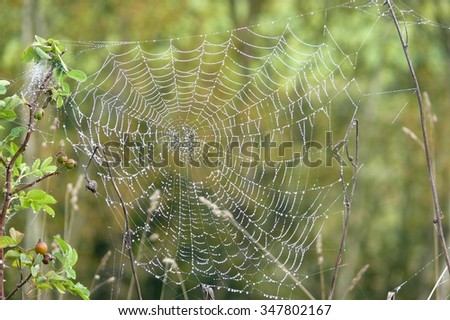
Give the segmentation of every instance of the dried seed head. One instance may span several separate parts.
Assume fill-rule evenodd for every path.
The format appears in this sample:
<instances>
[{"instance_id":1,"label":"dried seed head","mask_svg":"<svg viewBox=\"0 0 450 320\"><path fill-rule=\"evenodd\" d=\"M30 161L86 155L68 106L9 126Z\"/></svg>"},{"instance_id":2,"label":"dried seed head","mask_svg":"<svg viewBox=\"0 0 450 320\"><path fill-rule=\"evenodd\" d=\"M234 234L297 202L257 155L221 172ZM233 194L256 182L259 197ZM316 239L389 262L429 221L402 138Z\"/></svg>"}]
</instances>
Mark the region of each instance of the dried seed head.
<instances>
[{"instance_id":1,"label":"dried seed head","mask_svg":"<svg viewBox=\"0 0 450 320\"><path fill-rule=\"evenodd\" d=\"M52 254L48 253L46 253L43 258L42 262L46 265L50 263L53 259L54 261L54 256Z\"/></svg>"},{"instance_id":2,"label":"dried seed head","mask_svg":"<svg viewBox=\"0 0 450 320\"><path fill-rule=\"evenodd\" d=\"M153 242L158 240L159 239L159 235L158 233L154 233L150 235L149 240Z\"/></svg>"},{"instance_id":3,"label":"dried seed head","mask_svg":"<svg viewBox=\"0 0 450 320\"><path fill-rule=\"evenodd\" d=\"M65 164L66 168L68 169L72 169L76 167L77 166L77 162L73 159L68 159Z\"/></svg>"},{"instance_id":4,"label":"dried seed head","mask_svg":"<svg viewBox=\"0 0 450 320\"><path fill-rule=\"evenodd\" d=\"M63 164L67 162L68 158L64 151L63 152L62 150L57 153L57 161L59 164Z\"/></svg>"},{"instance_id":5,"label":"dried seed head","mask_svg":"<svg viewBox=\"0 0 450 320\"><path fill-rule=\"evenodd\" d=\"M88 180L86 184L85 188L93 193L97 193L98 184L97 183L95 180Z\"/></svg>"}]
</instances>

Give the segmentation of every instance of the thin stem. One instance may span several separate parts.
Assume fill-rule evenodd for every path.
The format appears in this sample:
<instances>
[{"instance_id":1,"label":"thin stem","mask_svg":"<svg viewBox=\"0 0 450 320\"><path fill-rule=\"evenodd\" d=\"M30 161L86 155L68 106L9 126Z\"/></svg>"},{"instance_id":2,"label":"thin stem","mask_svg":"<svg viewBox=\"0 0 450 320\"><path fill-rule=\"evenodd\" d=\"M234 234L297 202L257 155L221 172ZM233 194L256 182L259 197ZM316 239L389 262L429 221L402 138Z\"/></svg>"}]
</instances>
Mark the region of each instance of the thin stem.
<instances>
[{"instance_id":1,"label":"thin stem","mask_svg":"<svg viewBox=\"0 0 450 320\"><path fill-rule=\"evenodd\" d=\"M46 174L40 178L37 179L27 184L21 186L11 191L10 195L13 195L23 190L27 189L44 180L52 176L54 176L60 174L60 172L61 171L57 170L56 171Z\"/></svg>"},{"instance_id":2,"label":"thin stem","mask_svg":"<svg viewBox=\"0 0 450 320\"><path fill-rule=\"evenodd\" d=\"M150 232L150 228L149 226L154 212L157 208L158 205L157 200L159 197L159 190L156 190L150 198L151 202L151 206L147 211L147 218L145 224L146 228L143 230L138 248L137 255L137 261L139 261L142 256L142 253L145 246L145 242L147 238L148 233ZM131 295L134 288L135 281L132 277L130 284L127 296L127 300L131 299Z\"/></svg>"},{"instance_id":3,"label":"thin stem","mask_svg":"<svg viewBox=\"0 0 450 320\"><path fill-rule=\"evenodd\" d=\"M89 290L91 295L100 288L106 285L114 282L115 281L115 277L113 276L100 283L91 289Z\"/></svg>"},{"instance_id":4,"label":"thin stem","mask_svg":"<svg viewBox=\"0 0 450 320\"><path fill-rule=\"evenodd\" d=\"M160 300L164 300L165 296L166 287L167 283L167 269L163 279L163 282L160 295Z\"/></svg>"},{"instance_id":5,"label":"thin stem","mask_svg":"<svg viewBox=\"0 0 450 320\"><path fill-rule=\"evenodd\" d=\"M100 279L100 273L106 266L106 265L112 254L113 253L109 250L103 257L100 262L96 270L90 286L89 291L91 296L97 290L105 285L112 283L117 279L113 276L107 279L96 285L95 285L97 280Z\"/></svg>"},{"instance_id":6,"label":"thin stem","mask_svg":"<svg viewBox=\"0 0 450 320\"><path fill-rule=\"evenodd\" d=\"M319 267L320 279L321 296L322 300L326 300L325 280L324 275L324 269L323 267L324 259L322 247L323 246L322 241L322 233L319 233L316 242L316 250L318 257L318 263Z\"/></svg>"},{"instance_id":7,"label":"thin stem","mask_svg":"<svg viewBox=\"0 0 450 320\"><path fill-rule=\"evenodd\" d=\"M424 99L425 113L429 123L430 132L429 136L431 153L433 156L432 160L433 160L433 170L434 176L436 172L435 157L435 146L434 137L435 127L434 125L436 120L434 115L433 115L431 102L428 93L424 91L423 95ZM434 266L435 272L436 282L440 281L440 265L438 257L439 257L440 245L438 234L435 227L433 234L433 245L435 260ZM436 300L441 300L441 295L440 290L436 290ZM447 268L445 268L441 275L447 273ZM436 178L436 176L433 177Z\"/></svg>"},{"instance_id":8,"label":"thin stem","mask_svg":"<svg viewBox=\"0 0 450 320\"><path fill-rule=\"evenodd\" d=\"M440 205L438 195L437 186L434 173L432 155L430 149L430 145L428 136L425 116L424 111L424 104L419 83L412 62L408 49L408 45L403 36L401 30L397 17L393 9L392 0L386 0L384 4L387 4L400 40L407 63L415 88L418 104L423 141L429 179L431 187L435 217L433 220L437 231L440 244L442 248L444 257L448 272L450 273L450 259L446 242L442 221Z\"/></svg>"},{"instance_id":9,"label":"thin stem","mask_svg":"<svg viewBox=\"0 0 450 320\"><path fill-rule=\"evenodd\" d=\"M125 234L126 246L128 251L131 268L131 270L134 280L138 297L141 301L143 299L137 274L134 261L135 261L133 252L132 247L132 242L130 229L129 216L127 209L119 190L116 185L114 181L109 163L104 154L103 154L107 168L109 176L111 180L112 185L117 195L121 205L124 217L125 223ZM94 152L98 149L96 148Z\"/></svg>"},{"instance_id":10,"label":"thin stem","mask_svg":"<svg viewBox=\"0 0 450 320\"><path fill-rule=\"evenodd\" d=\"M436 281L434 286L432 290L427 298L427 300L431 300L431 298L435 291L436 291L436 292L437 300L439 299L438 296L439 296L438 291L437 292L436 290L439 285L440 285L442 280L444 276L447 271L447 266L442 272Z\"/></svg>"},{"instance_id":11,"label":"thin stem","mask_svg":"<svg viewBox=\"0 0 450 320\"><path fill-rule=\"evenodd\" d=\"M9 300L15 293L31 279L32 275L31 272L28 277L17 284L13 291L11 291L5 299L5 300Z\"/></svg>"},{"instance_id":12,"label":"thin stem","mask_svg":"<svg viewBox=\"0 0 450 320\"><path fill-rule=\"evenodd\" d=\"M343 299L345 299L349 292L351 292L359 282L360 281L362 277L368 269L369 268L369 264L367 264L362 268L360 269L356 275L352 280L349 286L345 292L342 298Z\"/></svg>"},{"instance_id":13,"label":"thin stem","mask_svg":"<svg viewBox=\"0 0 450 320\"><path fill-rule=\"evenodd\" d=\"M333 299L334 294L337 282L338 273L342 259L343 254L345 250L347 236L348 232L349 222L351 210L351 206L355 190L356 184L356 179L358 171L359 151L359 133L358 122L355 118L347 130L345 138L345 151L348 159L352 165L354 170L352 178L350 184L350 192L348 192L348 187L345 183L342 171L340 173L341 179L344 186L344 223L340 246L336 260L331 283L330 291L328 297L329 300ZM354 158L350 156L348 148L348 140L350 132L353 127L355 128L355 154Z\"/></svg>"}]
</instances>

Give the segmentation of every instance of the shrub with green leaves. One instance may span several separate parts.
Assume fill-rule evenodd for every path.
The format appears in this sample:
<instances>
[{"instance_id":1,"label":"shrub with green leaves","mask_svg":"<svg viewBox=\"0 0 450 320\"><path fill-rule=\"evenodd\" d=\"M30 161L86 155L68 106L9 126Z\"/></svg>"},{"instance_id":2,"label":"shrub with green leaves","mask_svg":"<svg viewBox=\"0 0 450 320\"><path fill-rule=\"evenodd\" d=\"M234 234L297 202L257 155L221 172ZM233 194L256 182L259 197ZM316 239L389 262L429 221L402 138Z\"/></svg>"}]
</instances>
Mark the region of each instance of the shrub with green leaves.
<instances>
[{"instance_id":1,"label":"shrub with green leaves","mask_svg":"<svg viewBox=\"0 0 450 320\"><path fill-rule=\"evenodd\" d=\"M69 79L81 82L86 80L86 76L82 71L70 69L62 59L65 49L57 40L46 39L36 36L33 44L24 51L21 59L25 62L34 62L34 69L28 87L22 95L13 95L2 98L7 92L7 87L11 84L6 80L0 80L0 175L3 185L2 207L0 213L0 274L0 299L10 298L28 282L32 290L56 290L61 293L67 292L89 300L89 291L83 284L75 283L76 273L73 267L78 259L78 254L68 243L58 236L53 237L52 252L47 252L47 244L39 249L21 247L24 235L13 227L9 228L9 235L5 235L6 223L13 222L8 219L19 212L31 209L33 212L47 214L54 218L56 213L51 205L56 204L56 199L44 190L37 188L40 182L74 167L76 161L66 157L64 161L56 161L51 157L34 160L30 165L23 156L38 123L44 116L44 110L48 107L62 108L71 94ZM3 284L5 273L15 270L20 273L20 280L11 293L5 293ZM17 122L17 112L20 107L27 113L26 120Z\"/></svg>"}]
</instances>

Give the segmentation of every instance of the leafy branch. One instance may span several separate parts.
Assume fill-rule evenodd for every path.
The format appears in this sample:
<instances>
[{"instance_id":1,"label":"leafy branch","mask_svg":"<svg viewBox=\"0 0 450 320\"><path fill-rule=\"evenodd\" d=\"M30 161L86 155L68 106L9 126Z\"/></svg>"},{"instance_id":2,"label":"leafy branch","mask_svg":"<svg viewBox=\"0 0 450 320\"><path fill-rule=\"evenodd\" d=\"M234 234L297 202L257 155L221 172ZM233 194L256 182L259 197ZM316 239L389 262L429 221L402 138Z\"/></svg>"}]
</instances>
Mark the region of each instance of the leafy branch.
<instances>
[{"instance_id":1,"label":"leafy branch","mask_svg":"<svg viewBox=\"0 0 450 320\"><path fill-rule=\"evenodd\" d=\"M72 267L76 263L78 256L75 250L61 238L55 236L56 249L52 252L47 252L47 245L39 241L34 250L21 248L19 245L24 235L11 227L9 236L4 234L7 217L19 211L30 208L36 212L43 211L52 216L56 215L51 205L56 203L56 199L43 190L32 188L37 184L49 178L60 174L63 169L70 169L76 166L76 160L58 156L57 161L59 165L53 165L54 157L48 157L43 160L37 159L29 166L24 159L24 154L38 123L44 116L44 111L49 105L60 109L71 95L69 83L65 80L70 79L81 82L86 80L86 76L81 70L70 70L62 59L65 49L58 41L51 39L46 39L36 36L33 44L25 50L22 56L23 62L35 62L33 76L28 85L27 96L20 96L14 95L0 100L0 120L10 125L14 125L17 115L15 110L20 107L26 110L28 114L25 125L13 127L9 132L0 142L0 174L4 179L3 197L0 214L0 300L5 299L4 282L6 260L12 261L10 266L18 268L21 275L24 267L29 269L30 275L20 281L7 297L11 297L28 282L32 282L32 287L42 290L48 290L55 289L60 292L68 292L78 295L84 299L89 299L89 291L79 283L75 284L72 280L76 279L76 274ZM0 80L0 95L4 95L10 83L5 80ZM0 130L6 130L4 126L0 126ZM49 265L46 269L42 265Z\"/></svg>"}]
</instances>

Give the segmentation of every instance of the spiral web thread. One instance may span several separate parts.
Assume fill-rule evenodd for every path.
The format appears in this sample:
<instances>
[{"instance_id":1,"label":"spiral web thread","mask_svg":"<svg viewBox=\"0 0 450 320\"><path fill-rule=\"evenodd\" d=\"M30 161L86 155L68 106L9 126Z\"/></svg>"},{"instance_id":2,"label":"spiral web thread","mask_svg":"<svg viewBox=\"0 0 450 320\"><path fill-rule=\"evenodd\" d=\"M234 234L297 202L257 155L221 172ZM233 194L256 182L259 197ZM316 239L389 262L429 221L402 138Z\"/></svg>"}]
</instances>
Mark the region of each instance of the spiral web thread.
<instances>
[{"instance_id":1,"label":"spiral web thread","mask_svg":"<svg viewBox=\"0 0 450 320\"><path fill-rule=\"evenodd\" d=\"M120 191L129 212L137 266L155 277L193 294L206 287L268 298L306 298L301 284L309 277L302 270L304 258L328 217L342 215L342 183L340 175L348 164L329 159L327 152L343 138L358 109L359 89L354 76L354 55L345 53L336 42L326 26L320 33L320 42L303 40L301 18L242 28L230 31L187 38L137 42L97 42L75 43L80 51L77 59L102 59L101 67L76 89L71 105L66 108L71 127L76 129L76 136L66 129L68 140L77 152L82 163L87 164L97 146L103 149L111 164L112 176ZM106 160L97 152L88 171L89 178L99 182L98 194L112 210L119 225L124 228L119 203L111 185L111 177L102 162ZM223 155L210 160L219 160L213 165L204 164L202 151L207 144L221 145ZM249 155L238 148L244 144L261 159L248 166ZM279 145L290 142L292 146L279 155ZM305 155L305 147L312 141L319 143ZM168 165L159 165L165 158L165 152L171 157ZM176 153L184 165L172 163ZM266 153L264 145L269 143L276 145ZM313 160L321 160L321 165L311 165ZM232 144L239 146L227 153ZM189 164L197 160L199 165Z\"/></svg>"}]
</instances>

